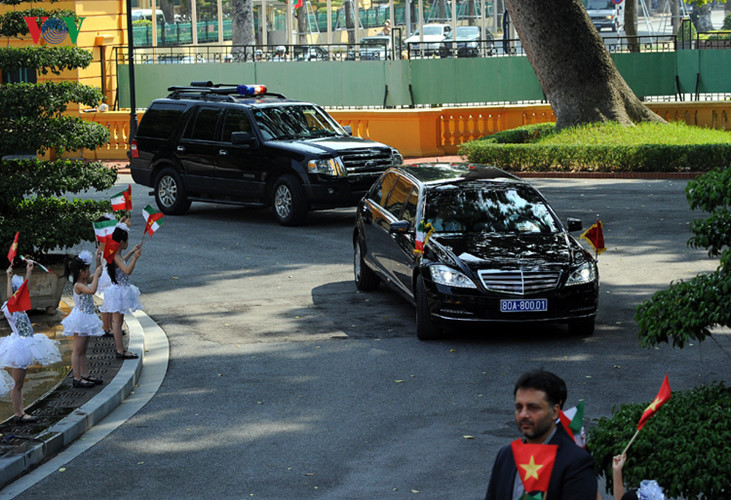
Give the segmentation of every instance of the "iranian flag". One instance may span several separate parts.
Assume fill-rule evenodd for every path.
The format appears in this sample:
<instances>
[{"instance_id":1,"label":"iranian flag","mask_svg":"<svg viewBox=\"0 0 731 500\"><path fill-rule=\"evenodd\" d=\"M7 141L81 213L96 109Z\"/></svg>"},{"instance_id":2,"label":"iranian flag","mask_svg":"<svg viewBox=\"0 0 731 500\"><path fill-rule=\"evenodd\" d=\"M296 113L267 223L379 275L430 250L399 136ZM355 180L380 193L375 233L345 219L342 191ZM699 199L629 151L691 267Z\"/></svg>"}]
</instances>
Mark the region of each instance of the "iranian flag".
<instances>
[{"instance_id":1,"label":"iranian flag","mask_svg":"<svg viewBox=\"0 0 731 500\"><path fill-rule=\"evenodd\" d=\"M17 253L18 241L19 235L19 231L17 231L14 240L10 247L8 255L8 259L10 262L12 264Z\"/></svg>"},{"instance_id":2,"label":"iranian flag","mask_svg":"<svg viewBox=\"0 0 731 500\"><path fill-rule=\"evenodd\" d=\"M102 243L106 241L112 234L117 224L117 220L104 220L93 223L96 240Z\"/></svg>"},{"instance_id":3,"label":"iranian flag","mask_svg":"<svg viewBox=\"0 0 731 500\"><path fill-rule=\"evenodd\" d=\"M163 213L155 210L151 205L147 205L143 210L142 214L145 220L146 220L146 224L143 233L146 233L150 236L159 229L163 222Z\"/></svg>"},{"instance_id":4,"label":"iranian flag","mask_svg":"<svg viewBox=\"0 0 731 500\"><path fill-rule=\"evenodd\" d=\"M538 491L543 492L547 492L553 467L558 449L558 445L529 444L523 443L521 439L517 439L511 443L514 460L526 493L530 493Z\"/></svg>"},{"instance_id":5,"label":"iranian flag","mask_svg":"<svg viewBox=\"0 0 731 500\"><path fill-rule=\"evenodd\" d=\"M125 190L116 194L111 197L112 209L115 211L128 210L132 210L131 191L131 185L128 184L128 188Z\"/></svg>"},{"instance_id":6,"label":"iranian flag","mask_svg":"<svg viewBox=\"0 0 731 500\"><path fill-rule=\"evenodd\" d=\"M667 372L660 389L656 397L650 405L645 410L642 415L637 427L639 432L642 428L648 419L656 413L662 405L670 399L671 395L671 390L669 384Z\"/></svg>"},{"instance_id":7,"label":"iranian flag","mask_svg":"<svg viewBox=\"0 0 731 500\"><path fill-rule=\"evenodd\" d=\"M421 220L417 228L416 232L415 247L414 252L417 254L421 254L430 237L434 230L431 224L427 222L426 224L424 220Z\"/></svg>"},{"instance_id":8,"label":"iranian flag","mask_svg":"<svg viewBox=\"0 0 731 500\"><path fill-rule=\"evenodd\" d=\"M577 406L565 411L567 412L561 411L559 416L561 424L568 434L573 437L576 444L582 448L586 448L586 436L583 423L584 417L584 402L582 399Z\"/></svg>"}]
</instances>

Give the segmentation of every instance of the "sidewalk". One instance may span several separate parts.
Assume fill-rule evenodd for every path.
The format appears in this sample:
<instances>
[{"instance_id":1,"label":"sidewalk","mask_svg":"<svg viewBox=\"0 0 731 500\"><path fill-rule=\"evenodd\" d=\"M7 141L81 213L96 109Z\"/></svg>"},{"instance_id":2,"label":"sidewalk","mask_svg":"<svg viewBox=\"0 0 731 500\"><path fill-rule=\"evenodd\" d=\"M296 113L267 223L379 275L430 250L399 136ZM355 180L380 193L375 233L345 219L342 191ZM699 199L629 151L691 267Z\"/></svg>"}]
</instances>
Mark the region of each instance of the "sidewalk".
<instances>
[{"instance_id":1,"label":"sidewalk","mask_svg":"<svg viewBox=\"0 0 731 500\"><path fill-rule=\"evenodd\" d=\"M70 371L56 386L34 402L26 401L26 413L39 417L36 423L19 425L14 423L12 416L0 424L0 487L4 487L23 474L34 468L59 452L104 418L125 400L134 388L141 373L144 350L144 332L135 318L128 318L127 327L129 331L125 339L133 351L140 353L140 358L132 360L116 359L114 338L102 337L89 339L88 362L90 374L103 379L104 383L93 388L83 389L72 387L72 375ZM47 333L51 338L58 337L58 324L65 314L58 313L49 317L41 313L31 315L35 333ZM70 296L64 296L61 301L71 307L73 302ZM97 304L101 302L99 298L95 297Z\"/></svg>"}]
</instances>

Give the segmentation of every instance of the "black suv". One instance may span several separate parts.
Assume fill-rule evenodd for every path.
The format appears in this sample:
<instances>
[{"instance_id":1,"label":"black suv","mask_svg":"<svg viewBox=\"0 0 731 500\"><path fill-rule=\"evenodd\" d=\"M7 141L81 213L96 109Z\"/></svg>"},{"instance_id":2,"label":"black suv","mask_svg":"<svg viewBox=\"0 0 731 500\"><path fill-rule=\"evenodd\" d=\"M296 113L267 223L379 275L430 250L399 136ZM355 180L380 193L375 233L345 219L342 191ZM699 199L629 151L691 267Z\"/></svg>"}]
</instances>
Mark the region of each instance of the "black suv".
<instances>
[{"instance_id":1,"label":"black suv","mask_svg":"<svg viewBox=\"0 0 731 500\"><path fill-rule=\"evenodd\" d=\"M385 172L359 204L353 235L355 284L359 290L375 289L381 281L416 305L416 330L419 339L426 340L438 337L444 324L489 324L493 322L567 323L570 332L580 335L593 334L598 301L599 279L596 261L569 232L581 230L581 220L569 218L565 228L544 197L527 182L492 166L456 163L448 164L425 164L390 168Z\"/></svg>"},{"instance_id":2,"label":"black suv","mask_svg":"<svg viewBox=\"0 0 731 500\"><path fill-rule=\"evenodd\" d=\"M354 206L384 170L402 162L399 152L384 144L352 136L349 127L343 128L319 105L288 99L279 94L267 93L264 86L214 84L210 82L194 82L185 87L170 87L168 97L154 100L144 115L137 132L131 142L130 161L131 174L137 184L153 187L157 205L165 214L184 214L193 201L231 203L252 206L272 205L277 221L283 225L297 225L303 222L309 210Z\"/></svg>"}]
</instances>

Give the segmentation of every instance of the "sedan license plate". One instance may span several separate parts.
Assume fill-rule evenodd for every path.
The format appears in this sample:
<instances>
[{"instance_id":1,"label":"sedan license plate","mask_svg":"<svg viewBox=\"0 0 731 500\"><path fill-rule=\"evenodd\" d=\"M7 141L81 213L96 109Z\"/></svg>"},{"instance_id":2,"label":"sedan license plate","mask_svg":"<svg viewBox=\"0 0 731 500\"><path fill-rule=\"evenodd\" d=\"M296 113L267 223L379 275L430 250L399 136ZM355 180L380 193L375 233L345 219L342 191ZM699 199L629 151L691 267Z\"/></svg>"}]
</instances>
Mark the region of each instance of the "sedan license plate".
<instances>
[{"instance_id":1,"label":"sedan license plate","mask_svg":"<svg viewBox=\"0 0 731 500\"><path fill-rule=\"evenodd\" d=\"M500 301L500 311L505 313L518 312L540 312L547 311L547 299L507 299Z\"/></svg>"}]
</instances>

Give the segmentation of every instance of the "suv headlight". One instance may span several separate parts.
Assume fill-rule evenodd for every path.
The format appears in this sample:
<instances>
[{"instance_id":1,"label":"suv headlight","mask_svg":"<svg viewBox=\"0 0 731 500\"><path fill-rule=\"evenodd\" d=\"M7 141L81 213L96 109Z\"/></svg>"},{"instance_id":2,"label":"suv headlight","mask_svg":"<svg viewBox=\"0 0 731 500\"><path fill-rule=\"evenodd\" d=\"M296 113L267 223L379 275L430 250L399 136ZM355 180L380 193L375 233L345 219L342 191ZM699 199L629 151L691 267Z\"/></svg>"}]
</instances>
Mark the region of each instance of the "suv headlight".
<instances>
[{"instance_id":1,"label":"suv headlight","mask_svg":"<svg viewBox=\"0 0 731 500\"><path fill-rule=\"evenodd\" d=\"M571 272L566 283L566 286L576 285L590 283L596 280L597 275L596 270L596 265L592 262L587 262Z\"/></svg>"},{"instance_id":2,"label":"suv headlight","mask_svg":"<svg viewBox=\"0 0 731 500\"><path fill-rule=\"evenodd\" d=\"M309 173L343 177L347 176L346 170L340 158L327 158L329 159L311 160L309 161L307 167Z\"/></svg>"},{"instance_id":3,"label":"suv headlight","mask_svg":"<svg viewBox=\"0 0 731 500\"><path fill-rule=\"evenodd\" d=\"M429 267L431 275L433 281L440 284L453 287L468 288L477 288L475 284L471 279L461 272L455 270L446 266L440 265L434 265Z\"/></svg>"}]
</instances>

